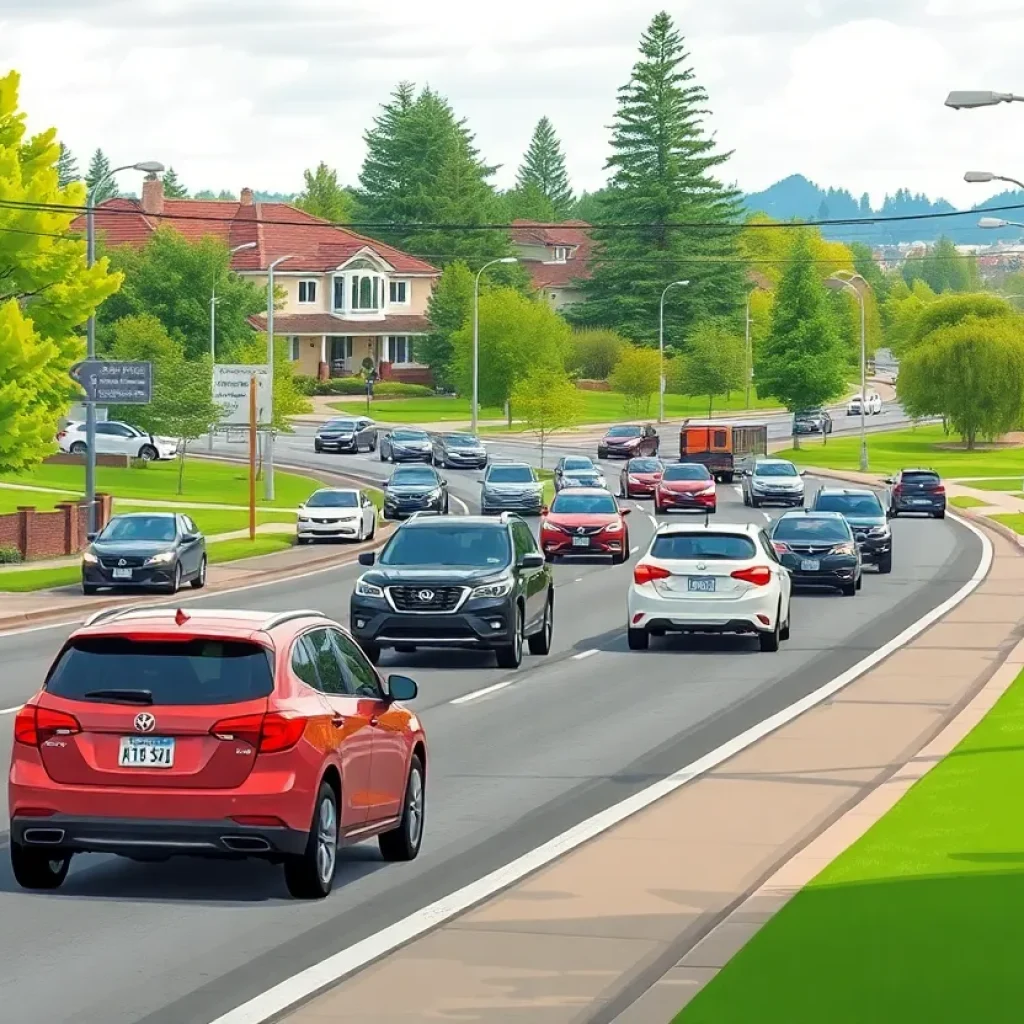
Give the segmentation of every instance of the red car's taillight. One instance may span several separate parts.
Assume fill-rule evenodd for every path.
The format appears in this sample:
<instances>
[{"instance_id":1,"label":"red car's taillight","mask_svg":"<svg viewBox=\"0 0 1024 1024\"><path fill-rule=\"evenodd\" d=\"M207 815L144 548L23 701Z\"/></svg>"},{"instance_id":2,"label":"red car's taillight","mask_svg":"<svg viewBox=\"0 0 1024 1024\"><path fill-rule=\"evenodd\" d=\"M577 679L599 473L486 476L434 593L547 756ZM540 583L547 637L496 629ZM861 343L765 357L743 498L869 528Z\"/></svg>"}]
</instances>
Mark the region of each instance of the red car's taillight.
<instances>
[{"instance_id":1,"label":"red car's taillight","mask_svg":"<svg viewBox=\"0 0 1024 1024\"><path fill-rule=\"evenodd\" d=\"M731 574L732 578L746 582L758 586L764 586L768 584L772 577L771 571L767 567L761 566L755 566L745 569L735 571Z\"/></svg>"},{"instance_id":2,"label":"red car's taillight","mask_svg":"<svg viewBox=\"0 0 1024 1024\"><path fill-rule=\"evenodd\" d=\"M295 746L303 735L306 727L306 718L292 717L274 712L263 714L255 714L225 719L218 722L211 728L210 734L220 739L237 740L253 745L259 753L281 752Z\"/></svg>"},{"instance_id":3,"label":"red car's taillight","mask_svg":"<svg viewBox=\"0 0 1024 1024\"><path fill-rule=\"evenodd\" d=\"M655 580L668 578L672 575L669 570L659 566L641 562L636 565L634 569L634 584L641 585L652 582Z\"/></svg>"},{"instance_id":4,"label":"red car's taillight","mask_svg":"<svg viewBox=\"0 0 1024 1024\"><path fill-rule=\"evenodd\" d=\"M41 708L34 705L26 705L16 715L14 729L16 741L28 745L37 747L55 735L73 735L81 732L81 726L77 719L71 714L46 708Z\"/></svg>"}]
</instances>

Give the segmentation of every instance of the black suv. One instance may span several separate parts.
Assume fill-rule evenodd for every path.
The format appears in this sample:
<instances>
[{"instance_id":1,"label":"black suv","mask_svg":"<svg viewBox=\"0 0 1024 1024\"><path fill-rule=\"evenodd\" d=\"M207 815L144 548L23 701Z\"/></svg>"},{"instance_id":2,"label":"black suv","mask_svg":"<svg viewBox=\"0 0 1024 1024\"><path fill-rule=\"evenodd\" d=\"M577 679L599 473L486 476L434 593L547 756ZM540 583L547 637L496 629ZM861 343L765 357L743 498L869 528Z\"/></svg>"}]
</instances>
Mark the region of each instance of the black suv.
<instances>
[{"instance_id":1,"label":"black suv","mask_svg":"<svg viewBox=\"0 0 1024 1024\"><path fill-rule=\"evenodd\" d=\"M783 566L789 570L793 587L808 586L838 589L846 596L855 596L862 586L862 560L849 523L840 513L805 510L788 512L776 520L771 529L770 536L777 555Z\"/></svg>"},{"instance_id":2,"label":"black suv","mask_svg":"<svg viewBox=\"0 0 1024 1024\"><path fill-rule=\"evenodd\" d=\"M384 485L383 516L385 520L401 519L422 511L435 512L447 514L449 510L448 482L439 475L434 468L425 466L397 467Z\"/></svg>"},{"instance_id":3,"label":"black suv","mask_svg":"<svg viewBox=\"0 0 1024 1024\"><path fill-rule=\"evenodd\" d=\"M941 519L945 518L946 508L946 497L945 488L938 473L933 470L919 468L902 470L894 477L885 481L890 487L887 504L889 517L894 518L903 513L922 513Z\"/></svg>"},{"instance_id":4,"label":"black suv","mask_svg":"<svg viewBox=\"0 0 1024 1024\"><path fill-rule=\"evenodd\" d=\"M875 492L867 489L837 488L825 487L818 492L813 503L813 511L839 512L851 526L863 563L876 565L880 574L890 574L892 569L892 535L885 510Z\"/></svg>"},{"instance_id":5,"label":"black suv","mask_svg":"<svg viewBox=\"0 0 1024 1024\"><path fill-rule=\"evenodd\" d=\"M525 520L505 512L500 517L462 516L455 518L417 517L400 527L375 559L373 551L360 554L359 564L373 568L358 579L351 598L350 630L369 659L376 663L384 647L408 654L421 647L493 650L500 668L514 669L521 665L524 639L533 655L548 655L551 646L554 609L554 578Z\"/></svg>"}]
</instances>

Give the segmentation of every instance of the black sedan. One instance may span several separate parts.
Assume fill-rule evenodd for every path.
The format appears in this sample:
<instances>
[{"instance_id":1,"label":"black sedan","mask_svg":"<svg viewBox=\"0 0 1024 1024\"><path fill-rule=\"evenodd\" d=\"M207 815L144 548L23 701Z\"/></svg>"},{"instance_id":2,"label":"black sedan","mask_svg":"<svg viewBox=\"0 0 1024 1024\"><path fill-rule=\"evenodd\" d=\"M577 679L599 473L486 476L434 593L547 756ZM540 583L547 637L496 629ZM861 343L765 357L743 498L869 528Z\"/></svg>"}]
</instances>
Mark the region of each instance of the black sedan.
<instances>
[{"instance_id":1,"label":"black sedan","mask_svg":"<svg viewBox=\"0 0 1024 1024\"><path fill-rule=\"evenodd\" d=\"M846 596L854 596L862 585L862 565L861 556L850 525L839 512L790 511L777 519L771 531L771 538L776 554L783 566L789 570L794 587L806 586L838 589Z\"/></svg>"},{"instance_id":2,"label":"black sedan","mask_svg":"<svg viewBox=\"0 0 1024 1024\"><path fill-rule=\"evenodd\" d=\"M140 512L114 516L99 534L89 534L89 547L83 552L82 589L87 596L103 588L127 588L175 594L187 581L194 589L203 589L207 578L206 539L190 517L172 512Z\"/></svg>"},{"instance_id":3,"label":"black sedan","mask_svg":"<svg viewBox=\"0 0 1024 1024\"><path fill-rule=\"evenodd\" d=\"M409 467L397 467L384 486L383 516L385 520L396 520L405 518L417 512L430 512L447 514L449 510L448 482L431 467Z\"/></svg>"},{"instance_id":4,"label":"black sedan","mask_svg":"<svg viewBox=\"0 0 1024 1024\"><path fill-rule=\"evenodd\" d=\"M342 452L357 453L364 450L371 452L377 448L377 428L375 423L368 419L339 419L330 420L318 429L314 439L314 448L316 452Z\"/></svg>"},{"instance_id":5,"label":"black sedan","mask_svg":"<svg viewBox=\"0 0 1024 1024\"><path fill-rule=\"evenodd\" d=\"M379 446L379 461L404 462L424 462L431 463L433 459L433 445L427 432L422 430L400 428L386 432L381 439Z\"/></svg>"},{"instance_id":6,"label":"black sedan","mask_svg":"<svg viewBox=\"0 0 1024 1024\"><path fill-rule=\"evenodd\" d=\"M466 433L442 433L434 436L432 444L433 464L437 466L455 468L467 468L482 469L488 465L488 453L477 436Z\"/></svg>"}]
</instances>

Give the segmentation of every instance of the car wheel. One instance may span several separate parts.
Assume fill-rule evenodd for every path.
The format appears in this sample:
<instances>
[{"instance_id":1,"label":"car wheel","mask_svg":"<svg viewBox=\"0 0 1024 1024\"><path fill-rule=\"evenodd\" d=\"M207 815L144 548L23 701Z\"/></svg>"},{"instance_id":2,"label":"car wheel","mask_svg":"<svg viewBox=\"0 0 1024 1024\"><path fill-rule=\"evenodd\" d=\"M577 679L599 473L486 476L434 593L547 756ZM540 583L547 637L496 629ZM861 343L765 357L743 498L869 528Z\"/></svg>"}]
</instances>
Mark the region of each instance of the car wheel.
<instances>
[{"instance_id":1,"label":"car wheel","mask_svg":"<svg viewBox=\"0 0 1024 1024\"><path fill-rule=\"evenodd\" d=\"M322 453L322 444L315 442L314 445L314 453Z\"/></svg>"},{"instance_id":2,"label":"car wheel","mask_svg":"<svg viewBox=\"0 0 1024 1024\"><path fill-rule=\"evenodd\" d=\"M83 595L88 596L93 596L98 593L99 588L95 585L89 584L83 582L82 587Z\"/></svg>"},{"instance_id":3,"label":"car wheel","mask_svg":"<svg viewBox=\"0 0 1024 1024\"><path fill-rule=\"evenodd\" d=\"M529 651L532 655L545 656L550 653L553 633L553 607L554 601L553 592L549 590L542 626L540 630L528 638Z\"/></svg>"},{"instance_id":4,"label":"car wheel","mask_svg":"<svg viewBox=\"0 0 1024 1024\"><path fill-rule=\"evenodd\" d=\"M146 462L156 460L158 457L158 451L151 445L143 445L140 450L138 456L141 460Z\"/></svg>"},{"instance_id":5,"label":"car wheel","mask_svg":"<svg viewBox=\"0 0 1024 1024\"><path fill-rule=\"evenodd\" d=\"M495 649L495 654L498 667L505 669L518 669L522 663L523 629L523 617L521 609L516 608L515 625L512 643Z\"/></svg>"},{"instance_id":6,"label":"car wheel","mask_svg":"<svg viewBox=\"0 0 1024 1024\"><path fill-rule=\"evenodd\" d=\"M857 583L853 583L842 585L841 592L843 596L856 596L858 589Z\"/></svg>"},{"instance_id":7,"label":"car wheel","mask_svg":"<svg viewBox=\"0 0 1024 1024\"><path fill-rule=\"evenodd\" d=\"M12 842L10 846L10 861L15 879L22 888L32 890L55 890L62 885L68 873L72 854L67 852L51 849L29 849L19 843Z\"/></svg>"},{"instance_id":8,"label":"car wheel","mask_svg":"<svg viewBox=\"0 0 1024 1024\"><path fill-rule=\"evenodd\" d=\"M174 567L171 583L167 587L167 592L172 595L176 594L181 589L182 583L182 571L180 561Z\"/></svg>"},{"instance_id":9,"label":"car wheel","mask_svg":"<svg viewBox=\"0 0 1024 1024\"><path fill-rule=\"evenodd\" d=\"M734 473L727 473L723 475L723 482L727 484L732 484L734 481Z\"/></svg>"},{"instance_id":10,"label":"car wheel","mask_svg":"<svg viewBox=\"0 0 1024 1024\"><path fill-rule=\"evenodd\" d=\"M207 574L208 566L207 557L204 555L201 562L198 574L191 582L192 589L201 590L206 586L207 580Z\"/></svg>"},{"instance_id":11,"label":"car wheel","mask_svg":"<svg viewBox=\"0 0 1024 1024\"><path fill-rule=\"evenodd\" d=\"M934 516L937 519L941 520L945 518L945 511L940 511L942 512L935 513Z\"/></svg>"},{"instance_id":12,"label":"car wheel","mask_svg":"<svg viewBox=\"0 0 1024 1024\"><path fill-rule=\"evenodd\" d=\"M449 498L446 496L443 509L443 514L448 515L449 513Z\"/></svg>"},{"instance_id":13,"label":"car wheel","mask_svg":"<svg viewBox=\"0 0 1024 1024\"><path fill-rule=\"evenodd\" d=\"M377 517L375 512L370 528L370 531L367 539L372 541L374 539L377 522Z\"/></svg>"},{"instance_id":14,"label":"car wheel","mask_svg":"<svg viewBox=\"0 0 1024 1024\"><path fill-rule=\"evenodd\" d=\"M418 855L422 840L425 817L425 785L423 767L418 757L413 755L406 787L402 818L399 827L389 832L381 833L378 839L379 849L384 860L394 862L411 861Z\"/></svg>"},{"instance_id":15,"label":"car wheel","mask_svg":"<svg viewBox=\"0 0 1024 1024\"><path fill-rule=\"evenodd\" d=\"M74 442L69 449L69 453L77 455L84 455L87 451L87 446L82 442Z\"/></svg>"},{"instance_id":16,"label":"car wheel","mask_svg":"<svg viewBox=\"0 0 1024 1024\"><path fill-rule=\"evenodd\" d=\"M648 649L649 645L649 632L645 629L641 629L627 628L627 636L628 646L631 651L643 651Z\"/></svg>"},{"instance_id":17,"label":"car wheel","mask_svg":"<svg viewBox=\"0 0 1024 1024\"><path fill-rule=\"evenodd\" d=\"M655 499L654 506L654 511L656 516L661 516L664 512L663 507L658 504Z\"/></svg>"},{"instance_id":18,"label":"car wheel","mask_svg":"<svg viewBox=\"0 0 1024 1024\"><path fill-rule=\"evenodd\" d=\"M859 591L862 589L863 583L863 577L862 575L857 578L856 585L856 590Z\"/></svg>"},{"instance_id":19,"label":"car wheel","mask_svg":"<svg viewBox=\"0 0 1024 1024\"><path fill-rule=\"evenodd\" d=\"M380 646L372 642L359 642L359 646L368 660L375 665L379 663L382 651Z\"/></svg>"},{"instance_id":20,"label":"car wheel","mask_svg":"<svg viewBox=\"0 0 1024 1024\"><path fill-rule=\"evenodd\" d=\"M305 849L302 854L290 856L284 861L284 871L287 888L293 898L308 900L325 898L333 888L338 848L339 826L338 799L332 787L326 781L321 783Z\"/></svg>"},{"instance_id":21,"label":"car wheel","mask_svg":"<svg viewBox=\"0 0 1024 1024\"><path fill-rule=\"evenodd\" d=\"M882 558L881 558L877 564L878 572L881 574L890 574L892 570L892 555L891 552Z\"/></svg>"},{"instance_id":22,"label":"car wheel","mask_svg":"<svg viewBox=\"0 0 1024 1024\"><path fill-rule=\"evenodd\" d=\"M387 461L385 457L383 446L380 450L379 455L379 461L383 462Z\"/></svg>"},{"instance_id":23,"label":"car wheel","mask_svg":"<svg viewBox=\"0 0 1024 1024\"><path fill-rule=\"evenodd\" d=\"M750 497L750 507L755 508L759 508L760 504L759 500L752 495Z\"/></svg>"},{"instance_id":24,"label":"car wheel","mask_svg":"<svg viewBox=\"0 0 1024 1024\"><path fill-rule=\"evenodd\" d=\"M780 630L780 641L789 641L791 636L791 602L787 610L787 617L786 621L782 626Z\"/></svg>"},{"instance_id":25,"label":"car wheel","mask_svg":"<svg viewBox=\"0 0 1024 1024\"><path fill-rule=\"evenodd\" d=\"M776 623L773 631L769 633L761 632L758 636L760 651L764 653L776 653L779 649L781 638L781 603L776 614Z\"/></svg>"}]
</instances>

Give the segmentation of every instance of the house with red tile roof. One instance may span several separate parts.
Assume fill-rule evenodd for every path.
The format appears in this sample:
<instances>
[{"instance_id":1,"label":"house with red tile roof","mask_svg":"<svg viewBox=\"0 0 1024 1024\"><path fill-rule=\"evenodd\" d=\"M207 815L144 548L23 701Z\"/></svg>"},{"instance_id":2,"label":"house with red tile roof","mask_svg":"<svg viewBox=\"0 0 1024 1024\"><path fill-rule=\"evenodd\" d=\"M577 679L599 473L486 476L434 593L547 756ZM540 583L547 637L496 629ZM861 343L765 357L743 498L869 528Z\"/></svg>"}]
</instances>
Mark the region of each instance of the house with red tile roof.
<instances>
[{"instance_id":1,"label":"house with red tile roof","mask_svg":"<svg viewBox=\"0 0 1024 1024\"><path fill-rule=\"evenodd\" d=\"M275 312L275 334L289 338L289 352L297 373L324 377L356 374L368 358L383 379L430 384L430 368L415 362L415 339L428 333L427 305L440 271L428 263L392 247L331 224L287 204L255 202L252 190L243 188L238 201L177 199L164 196L163 182L155 177L144 180L141 200L116 197L95 209L96 232L109 245L143 245L159 227L170 226L191 241L214 235L231 248L250 246L232 253L232 271L265 289L269 264L284 256L290 257L274 270L275 285L287 294ZM254 330L266 331L265 315L252 318Z\"/></svg>"},{"instance_id":2,"label":"house with red tile roof","mask_svg":"<svg viewBox=\"0 0 1024 1024\"><path fill-rule=\"evenodd\" d=\"M529 274L533 285L539 294L557 310L583 300L583 283L591 277L590 264L592 254L591 226L583 221L575 220L552 226L525 220L513 221L511 236L520 261Z\"/></svg>"}]
</instances>

